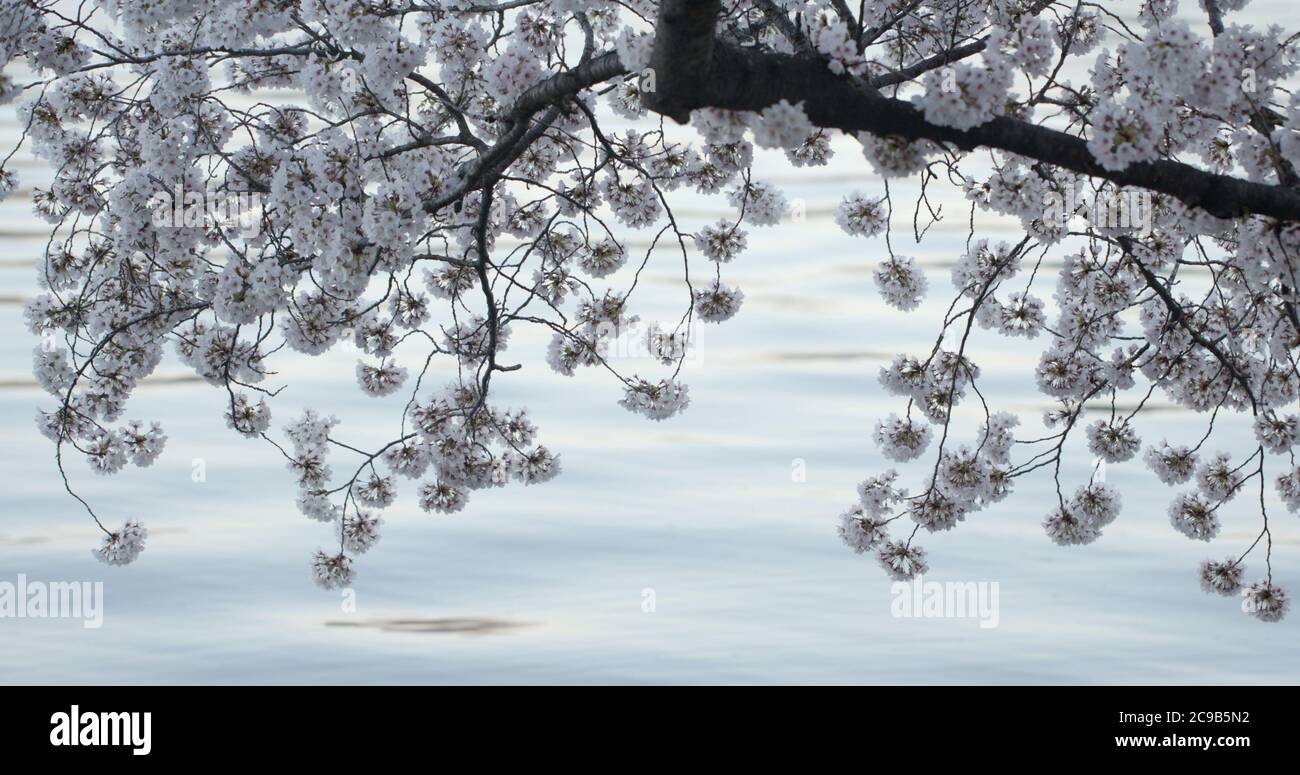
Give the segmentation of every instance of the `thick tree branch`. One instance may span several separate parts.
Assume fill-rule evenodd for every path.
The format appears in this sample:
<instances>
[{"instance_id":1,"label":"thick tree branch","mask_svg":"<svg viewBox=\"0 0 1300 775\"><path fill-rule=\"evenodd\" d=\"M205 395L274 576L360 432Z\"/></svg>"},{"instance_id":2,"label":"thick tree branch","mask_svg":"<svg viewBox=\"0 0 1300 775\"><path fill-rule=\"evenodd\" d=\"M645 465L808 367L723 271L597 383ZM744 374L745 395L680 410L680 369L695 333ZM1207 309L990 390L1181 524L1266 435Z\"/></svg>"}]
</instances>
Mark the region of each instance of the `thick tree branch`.
<instances>
[{"instance_id":1,"label":"thick tree branch","mask_svg":"<svg viewBox=\"0 0 1300 775\"><path fill-rule=\"evenodd\" d=\"M812 123L822 127L946 143L966 151L982 147L1006 151L1096 178L1166 194L1221 218L1263 215L1290 221L1300 221L1300 193L1284 186L1262 184L1204 171L1183 163L1165 160L1133 164L1119 172L1104 169L1088 150L1083 138L1013 118L1001 117L965 131L930 123L912 103L887 97L859 81L831 73L821 59L744 49L715 38L714 28L721 3L716 0L665 0L661 5L652 64L656 73L657 91L643 96L646 107L684 123L693 109L709 107L742 111L758 111L783 99L803 106Z\"/></svg>"},{"instance_id":2,"label":"thick tree branch","mask_svg":"<svg viewBox=\"0 0 1300 775\"><path fill-rule=\"evenodd\" d=\"M597 56L576 66L570 70L552 76L524 92L508 114L508 121L515 122L524 119L553 103L567 99L582 90L625 74L626 69L613 51Z\"/></svg>"},{"instance_id":3,"label":"thick tree branch","mask_svg":"<svg viewBox=\"0 0 1300 775\"><path fill-rule=\"evenodd\" d=\"M467 166L459 184L450 191L424 203L424 212L432 214L459 200L470 190L483 187L485 181L493 180L519 156L539 136L559 117L560 104L584 89L620 76L627 72L613 51L583 62L572 69L555 75L535 85L523 93L503 119L509 130L494 144L485 150L478 160ZM530 127L530 120L540 109L551 106L542 120Z\"/></svg>"}]
</instances>

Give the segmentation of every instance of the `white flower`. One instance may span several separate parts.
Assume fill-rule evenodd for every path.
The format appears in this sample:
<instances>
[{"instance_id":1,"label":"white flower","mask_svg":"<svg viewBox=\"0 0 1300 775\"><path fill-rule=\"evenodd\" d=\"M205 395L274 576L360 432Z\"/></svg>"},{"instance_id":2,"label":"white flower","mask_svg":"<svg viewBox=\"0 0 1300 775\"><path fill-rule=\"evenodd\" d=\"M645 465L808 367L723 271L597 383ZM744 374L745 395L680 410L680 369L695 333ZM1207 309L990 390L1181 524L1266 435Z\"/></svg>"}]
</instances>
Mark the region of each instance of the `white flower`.
<instances>
[{"instance_id":1,"label":"white flower","mask_svg":"<svg viewBox=\"0 0 1300 775\"><path fill-rule=\"evenodd\" d=\"M622 246L612 239L605 239L593 245L582 255L578 262L583 271L595 278L603 278L613 273L623 266L627 260L627 256Z\"/></svg>"},{"instance_id":2,"label":"white flower","mask_svg":"<svg viewBox=\"0 0 1300 775\"><path fill-rule=\"evenodd\" d=\"M899 541L887 541L877 552L877 560L893 580L900 581L907 581L918 575L922 575L929 570L925 552L920 546L911 546L907 543Z\"/></svg>"},{"instance_id":3,"label":"white flower","mask_svg":"<svg viewBox=\"0 0 1300 775\"><path fill-rule=\"evenodd\" d=\"M1300 466L1278 477L1275 481L1276 489L1290 512L1300 512Z\"/></svg>"},{"instance_id":4,"label":"white flower","mask_svg":"<svg viewBox=\"0 0 1300 775\"><path fill-rule=\"evenodd\" d=\"M914 259L907 257L892 256L878 265L873 275L882 299L891 306L904 311L915 309L923 299L927 288L927 281L924 274L917 265Z\"/></svg>"},{"instance_id":5,"label":"white flower","mask_svg":"<svg viewBox=\"0 0 1300 775\"><path fill-rule=\"evenodd\" d=\"M1007 90L1011 84L1013 72L1003 59L986 57L987 65L982 67L964 62L958 62L929 72L922 78L926 93L913 97L913 102L919 106L930 123L962 129L968 129L985 123L996 117L1005 106Z\"/></svg>"},{"instance_id":6,"label":"white flower","mask_svg":"<svg viewBox=\"0 0 1300 775\"><path fill-rule=\"evenodd\" d=\"M147 530L139 521L127 521L119 531L106 535L100 548L94 551L95 556L101 561L109 565L125 565L134 561L144 551L147 534Z\"/></svg>"},{"instance_id":7,"label":"white flower","mask_svg":"<svg viewBox=\"0 0 1300 775\"><path fill-rule=\"evenodd\" d=\"M92 470L99 474L111 474L116 473L124 467L128 461L127 446L120 432L108 432L99 434L89 441L86 447L87 462L91 465Z\"/></svg>"},{"instance_id":8,"label":"white flower","mask_svg":"<svg viewBox=\"0 0 1300 775\"><path fill-rule=\"evenodd\" d=\"M286 467L296 474L298 483L300 488L320 488L329 482L333 470L325 463L325 456L323 451L302 451L287 461Z\"/></svg>"},{"instance_id":9,"label":"white flower","mask_svg":"<svg viewBox=\"0 0 1300 775\"><path fill-rule=\"evenodd\" d=\"M339 523L340 539L345 550L358 554L364 553L376 543L379 537L379 528L382 522L381 518L359 511L352 515L344 517Z\"/></svg>"},{"instance_id":10,"label":"white flower","mask_svg":"<svg viewBox=\"0 0 1300 775\"><path fill-rule=\"evenodd\" d=\"M916 397L927 389L930 383L926 370L923 366L915 357L904 354L897 355L889 366L880 369L878 378L882 386L891 394Z\"/></svg>"},{"instance_id":11,"label":"white flower","mask_svg":"<svg viewBox=\"0 0 1300 775\"><path fill-rule=\"evenodd\" d=\"M524 410L504 413L495 423L495 428L505 442L513 447L528 446L533 444L538 428L532 424Z\"/></svg>"},{"instance_id":12,"label":"white flower","mask_svg":"<svg viewBox=\"0 0 1300 775\"><path fill-rule=\"evenodd\" d=\"M1012 429L1020 424L1019 418L1007 412L993 412L986 421L983 431L980 436L979 453L993 463L998 464L1005 464L1009 462L1011 449L1015 442L1015 438Z\"/></svg>"},{"instance_id":13,"label":"white flower","mask_svg":"<svg viewBox=\"0 0 1300 775\"><path fill-rule=\"evenodd\" d=\"M712 108L700 108L691 112L690 122L700 133L707 144L724 144L737 142L743 138L751 114Z\"/></svg>"},{"instance_id":14,"label":"white flower","mask_svg":"<svg viewBox=\"0 0 1300 775\"><path fill-rule=\"evenodd\" d=\"M1206 462L1197 472L1197 482L1200 489L1210 501L1217 502L1229 500L1239 491L1245 479L1237 474L1230 462L1229 456L1225 453L1219 453L1212 459Z\"/></svg>"},{"instance_id":15,"label":"white flower","mask_svg":"<svg viewBox=\"0 0 1300 775\"><path fill-rule=\"evenodd\" d=\"M1042 301L1020 292L1014 292L1009 295L1007 302L996 307L997 313L997 329L1004 335L1014 337L1035 338L1041 331L1045 323L1044 305Z\"/></svg>"},{"instance_id":16,"label":"white flower","mask_svg":"<svg viewBox=\"0 0 1300 775\"><path fill-rule=\"evenodd\" d=\"M461 489L441 481L431 483L423 483L419 489L419 505L425 511L449 514L461 511L467 503L468 495Z\"/></svg>"},{"instance_id":17,"label":"white flower","mask_svg":"<svg viewBox=\"0 0 1300 775\"><path fill-rule=\"evenodd\" d=\"M625 408L657 421L669 418L689 406L688 386L675 381L665 379L653 384L637 377L633 377L630 384L625 388L624 398L618 403Z\"/></svg>"},{"instance_id":18,"label":"white flower","mask_svg":"<svg viewBox=\"0 0 1300 775\"><path fill-rule=\"evenodd\" d=\"M344 554L330 555L318 550L312 558L312 575L314 583L326 590L341 589L350 586L354 578L354 572L352 568L352 560Z\"/></svg>"},{"instance_id":19,"label":"white flower","mask_svg":"<svg viewBox=\"0 0 1300 775\"><path fill-rule=\"evenodd\" d=\"M1236 594L1241 588L1241 581L1245 566L1231 557L1222 562L1207 560L1201 563L1198 570L1199 579L1203 590L1208 593L1229 596Z\"/></svg>"},{"instance_id":20,"label":"white flower","mask_svg":"<svg viewBox=\"0 0 1300 775\"><path fill-rule=\"evenodd\" d=\"M1166 484L1176 484L1185 482L1191 478L1195 470L1197 455L1187 446L1176 447L1169 445L1167 441L1162 441L1160 447L1149 447L1145 455L1145 459L1148 465L1161 481Z\"/></svg>"},{"instance_id":21,"label":"white flower","mask_svg":"<svg viewBox=\"0 0 1300 775\"><path fill-rule=\"evenodd\" d=\"M989 483L983 495L985 505L1002 501L1010 494L1013 488L1013 480L1010 474L1010 466L991 465L990 468Z\"/></svg>"},{"instance_id":22,"label":"white flower","mask_svg":"<svg viewBox=\"0 0 1300 775\"><path fill-rule=\"evenodd\" d=\"M943 492L954 501L969 503L984 496L989 491L990 475L990 466L987 460L980 456L968 447L963 446L954 451L946 451L942 454L938 468L938 483Z\"/></svg>"},{"instance_id":23,"label":"white flower","mask_svg":"<svg viewBox=\"0 0 1300 775\"><path fill-rule=\"evenodd\" d=\"M796 167L825 166L834 154L830 143L831 139L831 131L824 129L815 129L812 133L808 135L796 146L785 149L785 154L790 163Z\"/></svg>"},{"instance_id":24,"label":"white flower","mask_svg":"<svg viewBox=\"0 0 1300 775\"><path fill-rule=\"evenodd\" d=\"M340 505L334 504L323 491L301 490L298 496L297 503L299 511L305 516L313 520L326 523L333 522L337 519L341 511Z\"/></svg>"},{"instance_id":25,"label":"white flower","mask_svg":"<svg viewBox=\"0 0 1300 775\"><path fill-rule=\"evenodd\" d=\"M743 292L738 289L728 287L715 279L706 286L692 290L696 310L702 321L713 323L723 322L731 318L738 312L744 297Z\"/></svg>"},{"instance_id":26,"label":"white flower","mask_svg":"<svg viewBox=\"0 0 1300 775\"><path fill-rule=\"evenodd\" d=\"M1140 447L1140 439L1127 420L1098 420L1087 427L1088 446L1089 450L1109 463L1123 462L1132 458Z\"/></svg>"},{"instance_id":27,"label":"white flower","mask_svg":"<svg viewBox=\"0 0 1300 775\"><path fill-rule=\"evenodd\" d=\"M242 435L252 438L256 438L269 429L271 420L271 411L265 400L261 399L256 405L252 404L246 395L238 392L225 413L227 427L232 428Z\"/></svg>"},{"instance_id":28,"label":"white flower","mask_svg":"<svg viewBox=\"0 0 1300 775\"><path fill-rule=\"evenodd\" d=\"M339 422L335 417L322 418L313 409L306 409L300 419L291 423L284 428L285 433L294 445L296 450L303 453L318 452L324 452L327 448L327 441L330 430Z\"/></svg>"},{"instance_id":29,"label":"white flower","mask_svg":"<svg viewBox=\"0 0 1300 775\"><path fill-rule=\"evenodd\" d=\"M1125 103L1103 100L1093 111L1091 117L1092 125L1088 148L1101 166L1111 171L1123 171L1133 162L1154 160L1158 157L1156 143L1160 135L1141 112Z\"/></svg>"},{"instance_id":30,"label":"white flower","mask_svg":"<svg viewBox=\"0 0 1300 775\"><path fill-rule=\"evenodd\" d=\"M1195 540L1210 541L1219 533L1220 525L1214 509L1197 494L1181 494L1173 501L1169 509L1170 522L1179 532Z\"/></svg>"},{"instance_id":31,"label":"white flower","mask_svg":"<svg viewBox=\"0 0 1300 775\"><path fill-rule=\"evenodd\" d=\"M932 143L925 140L911 142L904 138L896 135L878 136L863 132L858 134L857 138L862 145L864 156L877 173L885 177L901 177L918 172L926 167L926 155L940 150Z\"/></svg>"},{"instance_id":32,"label":"white flower","mask_svg":"<svg viewBox=\"0 0 1300 775\"><path fill-rule=\"evenodd\" d=\"M650 180L640 175L625 175L621 178L612 172L606 179L602 190L608 203L620 222L629 227L636 229L645 228L657 221L662 212L660 200Z\"/></svg>"},{"instance_id":33,"label":"white flower","mask_svg":"<svg viewBox=\"0 0 1300 775\"><path fill-rule=\"evenodd\" d=\"M728 194L727 200L742 215L744 220L755 226L769 226L778 224L789 208L788 203L783 194L774 185L760 181L750 180L739 185Z\"/></svg>"},{"instance_id":34,"label":"white flower","mask_svg":"<svg viewBox=\"0 0 1300 775\"><path fill-rule=\"evenodd\" d=\"M1053 29L1046 19L1032 14L1021 14L1014 27L1005 36L998 27L997 43L990 41L990 49L1008 51L1010 59L1016 66L1033 75L1044 76L1048 74L1055 60L1056 52Z\"/></svg>"},{"instance_id":35,"label":"white flower","mask_svg":"<svg viewBox=\"0 0 1300 775\"><path fill-rule=\"evenodd\" d=\"M404 442L387 450L382 457L383 461L393 472L412 479L421 477L431 462L431 455L428 444Z\"/></svg>"},{"instance_id":36,"label":"white flower","mask_svg":"<svg viewBox=\"0 0 1300 775\"><path fill-rule=\"evenodd\" d=\"M57 395L66 391L74 375L74 371L68 362L67 351L61 349L50 351L43 347L37 347L35 351L33 373L38 383L46 392Z\"/></svg>"},{"instance_id":37,"label":"white flower","mask_svg":"<svg viewBox=\"0 0 1300 775\"><path fill-rule=\"evenodd\" d=\"M968 251L959 258L951 272L953 287L973 299L979 296L999 278L1008 277L1015 274L1018 270L1021 262L1020 253L1015 250L1013 246L1005 242L1000 242L990 247L987 240L979 240L972 244Z\"/></svg>"},{"instance_id":38,"label":"white flower","mask_svg":"<svg viewBox=\"0 0 1300 775\"><path fill-rule=\"evenodd\" d=\"M1265 622L1277 622L1283 618L1289 607L1289 599L1284 589L1266 580L1261 580L1250 585L1242 591L1242 607L1245 612Z\"/></svg>"},{"instance_id":39,"label":"white flower","mask_svg":"<svg viewBox=\"0 0 1300 775\"><path fill-rule=\"evenodd\" d=\"M161 454L165 445L167 437L163 432L160 424L155 422L146 430L140 421L133 421L119 432L126 452L130 457L132 463L140 467L147 467L153 464Z\"/></svg>"},{"instance_id":40,"label":"white flower","mask_svg":"<svg viewBox=\"0 0 1300 775\"><path fill-rule=\"evenodd\" d=\"M1120 511L1121 503L1118 490L1100 482L1095 482L1077 489L1070 502L1070 512L1098 527L1104 527L1114 521Z\"/></svg>"},{"instance_id":41,"label":"white flower","mask_svg":"<svg viewBox=\"0 0 1300 775\"><path fill-rule=\"evenodd\" d=\"M808 119L800 103L794 106L783 99L777 103L769 106L761 111L757 119L752 122L754 141L758 146L768 148L792 148L798 146L816 130Z\"/></svg>"},{"instance_id":42,"label":"white flower","mask_svg":"<svg viewBox=\"0 0 1300 775\"><path fill-rule=\"evenodd\" d=\"M854 552L860 554L875 549L887 536L882 518L866 514L862 506L855 505L842 515L838 530L840 537Z\"/></svg>"},{"instance_id":43,"label":"white flower","mask_svg":"<svg viewBox=\"0 0 1300 775\"><path fill-rule=\"evenodd\" d=\"M812 23L809 37L820 53L827 58L830 71L838 75L846 73L858 75L865 65L865 60L856 43L855 36L849 26L848 21L837 14L833 17L822 15Z\"/></svg>"},{"instance_id":44,"label":"white flower","mask_svg":"<svg viewBox=\"0 0 1300 775\"><path fill-rule=\"evenodd\" d=\"M358 360L356 368L356 372L358 384L367 395L376 397L389 395L400 389L407 377L407 369L382 362L374 367Z\"/></svg>"},{"instance_id":45,"label":"white flower","mask_svg":"<svg viewBox=\"0 0 1300 775\"><path fill-rule=\"evenodd\" d=\"M915 459L925 452L931 437L931 430L927 425L915 421L910 418L901 418L892 412L888 418L877 423L874 434L875 442L880 448L883 455L892 460L903 462Z\"/></svg>"},{"instance_id":46,"label":"white flower","mask_svg":"<svg viewBox=\"0 0 1300 775\"><path fill-rule=\"evenodd\" d=\"M1292 448L1300 437L1300 423L1295 415L1289 415L1278 417L1271 413L1258 416L1254 423L1254 430L1257 438L1267 451L1275 453L1281 453L1286 452Z\"/></svg>"},{"instance_id":47,"label":"white flower","mask_svg":"<svg viewBox=\"0 0 1300 775\"><path fill-rule=\"evenodd\" d=\"M835 221L844 232L855 236L872 237L882 232L888 222L888 212L884 204L884 198L872 200L868 199L858 192L854 192L850 195L845 197L836 210L834 217Z\"/></svg>"},{"instance_id":48,"label":"white flower","mask_svg":"<svg viewBox=\"0 0 1300 775\"><path fill-rule=\"evenodd\" d=\"M557 332L550 341L547 353L547 363L554 371L565 376L574 376L577 366L591 366L599 364L605 348L605 342L587 341L575 335L567 335Z\"/></svg>"},{"instance_id":49,"label":"white flower","mask_svg":"<svg viewBox=\"0 0 1300 775\"><path fill-rule=\"evenodd\" d=\"M353 493L355 498L364 505L374 508L384 508L392 504L396 495L392 477L381 476L377 473L373 473L368 479L354 488Z\"/></svg>"},{"instance_id":50,"label":"white flower","mask_svg":"<svg viewBox=\"0 0 1300 775\"><path fill-rule=\"evenodd\" d=\"M932 532L951 530L959 522L964 520L966 512L966 503L944 494L936 488L913 501L908 511L908 515L914 522Z\"/></svg>"},{"instance_id":51,"label":"white flower","mask_svg":"<svg viewBox=\"0 0 1300 775\"><path fill-rule=\"evenodd\" d=\"M901 502L906 496L906 490L901 490L893 487L898 477L897 471L891 469L878 476L869 477L859 484L857 489L861 506L867 515L874 517L884 517L892 507Z\"/></svg>"},{"instance_id":52,"label":"white flower","mask_svg":"<svg viewBox=\"0 0 1300 775\"><path fill-rule=\"evenodd\" d=\"M654 39L652 35L637 31L629 27L625 27L622 33L615 38L615 47L620 61L630 72L637 73L649 67Z\"/></svg>"},{"instance_id":53,"label":"white flower","mask_svg":"<svg viewBox=\"0 0 1300 775\"><path fill-rule=\"evenodd\" d=\"M1101 528L1090 519L1082 518L1066 507L1057 506L1044 520L1043 527L1049 537L1057 544L1063 546L1090 544L1101 536Z\"/></svg>"},{"instance_id":54,"label":"white flower","mask_svg":"<svg viewBox=\"0 0 1300 775\"><path fill-rule=\"evenodd\" d=\"M558 455L553 454L544 446L540 445L526 454L518 454L512 457L512 469L515 477L526 485L548 481L560 473L561 468Z\"/></svg>"},{"instance_id":55,"label":"white flower","mask_svg":"<svg viewBox=\"0 0 1300 775\"><path fill-rule=\"evenodd\" d=\"M719 221L715 226L707 226L692 236L697 246L705 256L711 260L721 263L729 262L737 255L744 250L747 244L746 233L724 219Z\"/></svg>"},{"instance_id":56,"label":"white flower","mask_svg":"<svg viewBox=\"0 0 1300 775\"><path fill-rule=\"evenodd\" d=\"M4 170L0 172L0 201L4 201L17 187L18 179L12 170ZM6 102L11 93L10 88L12 83L4 80L5 76L0 76L0 103Z\"/></svg>"}]
</instances>

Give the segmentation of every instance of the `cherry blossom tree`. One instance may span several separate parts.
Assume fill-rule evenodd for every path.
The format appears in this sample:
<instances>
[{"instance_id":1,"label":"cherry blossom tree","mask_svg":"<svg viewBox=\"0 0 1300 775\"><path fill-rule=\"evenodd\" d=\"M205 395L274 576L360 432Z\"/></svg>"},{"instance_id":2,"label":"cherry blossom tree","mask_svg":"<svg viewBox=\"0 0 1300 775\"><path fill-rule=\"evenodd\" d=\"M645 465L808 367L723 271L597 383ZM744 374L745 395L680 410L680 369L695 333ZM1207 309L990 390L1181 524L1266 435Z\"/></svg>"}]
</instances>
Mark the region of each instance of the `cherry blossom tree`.
<instances>
[{"instance_id":1,"label":"cherry blossom tree","mask_svg":"<svg viewBox=\"0 0 1300 775\"><path fill-rule=\"evenodd\" d=\"M113 531L72 487L70 457L105 475L156 461L167 439L159 424L124 419L131 394L169 352L224 394L229 429L266 444L298 483L297 509L333 532L311 561L315 580L328 589L351 584L355 559L380 537L380 512L408 493L428 512L460 512L476 489L549 481L561 466L523 410L496 405L491 387L525 365L508 357L511 331L534 326L551 335L547 364L562 376L592 368L606 373L622 407L661 422L690 403L679 373L696 328L733 319L745 297L725 280L725 265L743 256L749 231L779 223L789 206L780 189L753 176L754 147L781 150L794 167L827 165L835 136L850 135L882 180L844 197L834 219L847 234L875 239L907 210L917 241L938 216L924 191L950 185L970 202L972 231L951 275L956 291L928 352L899 354L879 375L899 406L873 429L885 457L915 465L915 483L893 469L868 476L839 526L844 542L902 580L927 569L919 534L946 530L1009 496L1020 476L1054 476L1056 500L1040 527L1062 546L1093 543L1121 511L1121 493L1101 480L1062 482L1066 440L1082 434L1100 464L1142 459L1171 492L1171 526L1193 540L1213 541L1225 511L1239 508L1259 521L1254 543L1226 548L1198 569L1206 591L1243 597L1243 609L1265 622L1282 618L1289 600L1273 576L1268 489L1300 512L1297 295L1300 240L1300 113L1287 83L1296 75L1296 32L1233 23L1245 0L1129 3L938 0L591 0L0 0L0 98L16 103L25 147L49 163L54 181L31 198L52 229L26 324L40 338L34 374L52 399L37 416L67 487L104 531L101 560L127 564L142 552L147 530L134 518ZM363 393L407 399L386 445L360 448L328 412L273 422L273 400L291 379L275 367L286 350L316 356L347 340L361 353L354 379ZM1042 347L1033 380L1053 402L1042 429L1018 433L1019 419L984 394L967 346L977 335ZM642 269L663 245L681 260L682 317L646 333L646 373L625 373L608 352L635 321ZM889 239L874 274L883 301L905 311L920 306L927 278ZM1188 439L1142 440L1139 417L1158 394L1204 418ZM1252 455L1234 458L1211 444L1220 414L1248 414L1258 443ZM734 215L692 227L673 212L676 191L722 196ZM1024 237L994 244L974 232L977 209L1019 219ZM913 176L924 193L911 206L893 201L888 180ZM1106 218L1079 217L1081 201L1139 204ZM976 401L983 419L975 428L953 427L954 408ZM0 165L0 195L15 191L14 148ZM628 234L649 234L650 250L629 251ZM458 375L450 384L429 384L443 363ZM1046 258L1064 262L1055 279L1043 270Z\"/></svg>"}]
</instances>

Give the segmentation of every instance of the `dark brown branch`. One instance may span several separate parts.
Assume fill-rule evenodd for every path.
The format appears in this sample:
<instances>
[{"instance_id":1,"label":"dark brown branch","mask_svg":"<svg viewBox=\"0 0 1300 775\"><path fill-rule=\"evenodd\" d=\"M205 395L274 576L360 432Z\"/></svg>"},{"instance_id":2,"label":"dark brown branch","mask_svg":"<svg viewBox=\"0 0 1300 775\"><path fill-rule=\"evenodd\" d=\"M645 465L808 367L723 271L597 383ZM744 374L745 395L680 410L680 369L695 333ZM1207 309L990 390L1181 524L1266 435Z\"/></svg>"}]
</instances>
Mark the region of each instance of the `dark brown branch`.
<instances>
[{"instance_id":1,"label":"dark brown branch","mask_svg":"<svg viewBox=\"0 0 1300 775\"><path fill-rule=\"evenodd\" d=\"M513 122L523 119L551 104L571 97L582 90L625 74L626 70L614 52L607 52L569 70L555 75L525 91L520 97L508 115L507 120Z\"/></svg>"},{"instance_id":2,"label":"dark brown branch","mask_svg":"<svg viewBox=\"0 0 1300 775\"><path fill-rule=\"evenodd\" d=\"M656 89L642 95L644 105L650 109L684 123L692 109L709 105L698 100L701 91L712 95L722 84L710 84L706 89L695 82L697 78L715 80L726 77L715 57L715 26L720 6L719 1L693 2L686 0L665 0L660 3L656 31L656 41L651 58L651 68L655 75Z\"/></svg>"},{"instance_id":3,"label":"dark brown branch","mask_svg":"<svg viewBox=\"0 0 1300 775\"><path fill-rule=\"evenodd\" d=\"M625 74L626 70L613 51L593 58L567 71L555 75L525 91L503 119L509 129L497 142L485 150L478 160L467 166L458 185L448 192L424 203L424 212L432 214L459 200L469 191L491 182L519 156L539 136L548 128L559 115L561 103L587 88ZM540 121L530 127L531 116L547 106L551 107Z\"/></svg>"},{"instance_id":4,"label":"dark brown branch","mask_svg":"<svg viewBox=\"0 0 1300 775\"><path fill-rule=\"evenodd\" d=\"M742 111L758 111L783 99L802 106L812 122L821 127L939 142L967 151L982 147L1005 151L1096 178L1166 194L1221 218L1263 215L1290 221L1300 221L1300 193L1287 187L1263 184L1205 171L1180 162L1163 160L1133 164L1119 173L1101 167L1080 137L1016 119L1000 117L965 131L930 123L911 103L887 97L859 81L831 73L823 60L738 47L715 38L714 27L721 3L716 0L665 0L661 5L652 64L656 72L657 90L642 97L647 108L684 123L693 109L709 107Z\"/></svg>"}]
</instances>

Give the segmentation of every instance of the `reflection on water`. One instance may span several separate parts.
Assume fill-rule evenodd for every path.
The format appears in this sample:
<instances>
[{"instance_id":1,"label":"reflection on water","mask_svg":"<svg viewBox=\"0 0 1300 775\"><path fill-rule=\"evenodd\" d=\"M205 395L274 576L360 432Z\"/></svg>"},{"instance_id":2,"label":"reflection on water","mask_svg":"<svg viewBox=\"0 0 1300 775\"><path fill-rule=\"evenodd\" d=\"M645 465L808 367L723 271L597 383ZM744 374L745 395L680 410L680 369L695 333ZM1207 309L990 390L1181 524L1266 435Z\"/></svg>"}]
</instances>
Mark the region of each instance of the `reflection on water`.
<instances>
[{"instance_id":1,"label":"reflection on water","mask_svg":"<svg viewBox=\"0 0 1300 775\"><path fill-rule=\"evenodd\" d=\"M499 634L527 626L527 623L487 618L418 618L414 619L380 619L355 621L339 620L325 621L327 627L347 627L368 628L386 632L409 633L439 633L469 635L478 635Z\"/></svg>"},{"instance_id":2,"label":"reflection on water","mask_svg":"<svg viewBox=\"0 0 1300 775\"><path fill-rule=\"evenodd\" d=\"M755 354L752 358L753 362L767 362L771 363L823 361L828 362L857 361L866 360L888 362L896 353L880 351L770 351Z\"/></svg>"},{"instance_id":3,"label":"reflection on water","mask_svg":"<svg viewBox=\"0 0 1300 775\"><path fill-rule=\"evenodd\" d=\"M155 387L167 385L185 385L203 383L203 379L192 373L190 374L155 374L146 378L139 383L139 387ZM0 389L25 390L40 390L39 386L33 378L26 378L18 377L0 379Z\"/></svg>"}]
</instances>

